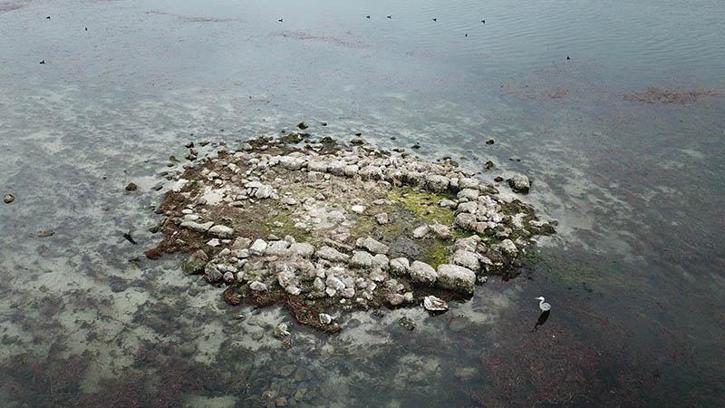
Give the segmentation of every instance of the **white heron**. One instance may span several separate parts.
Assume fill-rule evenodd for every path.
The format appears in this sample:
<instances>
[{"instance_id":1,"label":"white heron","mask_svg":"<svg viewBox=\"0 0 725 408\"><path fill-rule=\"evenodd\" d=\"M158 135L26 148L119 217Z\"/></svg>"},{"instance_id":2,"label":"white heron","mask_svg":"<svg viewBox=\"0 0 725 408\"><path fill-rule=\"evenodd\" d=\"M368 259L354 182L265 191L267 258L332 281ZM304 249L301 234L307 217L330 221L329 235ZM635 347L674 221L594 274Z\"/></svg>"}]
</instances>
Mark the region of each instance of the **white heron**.
<instances>
[{"instance_id":1,"label":"white heron","mask_svg":"<svg viewBox=\"0 0 725 408\"><path fill-rule=\"evenodd\" d=\"M541 301L539 303L539 308L544 312L550 311L551 310L551 306L550 304L545 302L545 298L542 296L534 299Z\"/></svg>"}]
</instances>

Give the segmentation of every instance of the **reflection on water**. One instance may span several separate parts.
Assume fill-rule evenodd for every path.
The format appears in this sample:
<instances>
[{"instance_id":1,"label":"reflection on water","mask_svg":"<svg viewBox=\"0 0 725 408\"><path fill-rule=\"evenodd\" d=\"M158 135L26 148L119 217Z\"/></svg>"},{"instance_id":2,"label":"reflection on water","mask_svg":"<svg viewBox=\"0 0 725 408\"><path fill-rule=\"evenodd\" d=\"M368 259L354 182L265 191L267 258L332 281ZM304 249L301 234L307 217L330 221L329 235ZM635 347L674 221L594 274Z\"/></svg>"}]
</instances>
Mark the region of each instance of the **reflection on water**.
<instances>
[{"instance_id":1,"label":"reflection on water","mask_svg":"<svg viewBox=\"0 0 725 408\"><path fill-rule=\"evenodd\" d=\"M0 398L3 406L115 406L406 405L530 406L539 403L579 405L716 405L722 395L722 317L725 259L722 249L725 135L723 5L718 1L674 2L508 2L339 2L319 0L311 2L138 2L0 2L0 193L13 192L17 201L0 205ZM276 134L305 119L314 135L350 138L356 133L386 148L421 144L417 154L432 159L450 156L489 179L508 171L523 171L534 180L529 200L559 222L558 235L543 243L519 278L504 282L491 278L472 300L434 317L416 309L354 314L341 334L330 338L293 325L291 339L284 343L272 337L272 327L291 318L278 309L228 308L218 290L178 272L176 259L148 262L140 252L158 239L148 230L159 221L154 212L169 155L183 156L183 144L192 139L233 144L246 138ZM676 96L702 92L686 103L648 103L625 95L647 95L651 86ZM542 316L533 298L542 294L556 306L556 314ZM137 194L123 191L130 180L140 185ZM416 325L411 332L398 323L404 316ZM123 238L130 230L137 246ZM497 167L483 170L488 159Z\"/></svg>"}]
</instances>

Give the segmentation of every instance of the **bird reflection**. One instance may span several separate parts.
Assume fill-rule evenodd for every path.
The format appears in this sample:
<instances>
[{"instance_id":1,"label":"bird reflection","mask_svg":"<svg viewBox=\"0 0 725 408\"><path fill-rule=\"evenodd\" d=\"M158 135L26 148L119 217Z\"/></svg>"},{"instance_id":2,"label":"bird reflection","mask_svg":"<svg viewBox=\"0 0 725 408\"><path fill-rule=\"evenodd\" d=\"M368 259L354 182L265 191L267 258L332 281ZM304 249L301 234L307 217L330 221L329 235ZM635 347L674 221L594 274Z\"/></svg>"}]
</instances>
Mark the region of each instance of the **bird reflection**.
<instances>
[{"instance_id":1,"label":"bird reflection","mask_svg":"<svg viewBox=\"0 0 725 408\"><path fill-rule=\"evenodd\" d=\"M539 326L542 326L547 320L550 314L550 310L546 310L541 313L531 332L534 332L538 330Z\"/></svg>"}]
</instances>

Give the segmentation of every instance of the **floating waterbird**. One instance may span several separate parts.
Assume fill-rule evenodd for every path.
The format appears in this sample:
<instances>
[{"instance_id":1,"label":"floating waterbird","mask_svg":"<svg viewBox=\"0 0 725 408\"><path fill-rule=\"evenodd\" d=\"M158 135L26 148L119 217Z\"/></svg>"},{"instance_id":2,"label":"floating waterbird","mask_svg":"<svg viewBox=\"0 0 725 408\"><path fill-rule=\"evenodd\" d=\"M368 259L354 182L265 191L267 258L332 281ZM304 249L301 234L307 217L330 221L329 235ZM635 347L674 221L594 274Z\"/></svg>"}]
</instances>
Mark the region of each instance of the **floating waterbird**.
<instances>
[{"instance_id":1,"label":"floating waterbird","mask_svg":"<svg viewBox=\"0 0 725 408\"><path fill-rule=\"evenodd\" d=\"M372 17L369 15L367 15L366 18L369 19Z\"/></svg>"},{"instance_id":2,"label":"floating waterbird","mask_svg":"<svg viewBox=\"0 0 725 408\"><path fill-rule=\"evenodd\" d=\"M480 21L482 22L480 23L485 24L486 22L486 20L484 19Z\"/></svg>"},{"instance_id":3,"label":"floating waterbird","mask_svg":"<svg viewBox=\"0 0 725 408\"><path fill-rule=\"evenodd\" d=\"M539 308L544 312L550 311L551 310L551 306L550 304L545 302L545 299L542 295L542 297L538 297L534 299L541 301L539 303Z\"/></svg>"},{"instance_id":4,"label":"floating waterbird","mask_svg":"<svg viewBox=\"0 0 725 408\"><path fill-rule=\"evenodd\" d=\"M136 245L137 243L133 238L130 233L130 230L129 232L123 233L123 237L132 244Z\"/></svg>"},{"instance_id":5,"label":"floating waterbird","mask_svg":"<svg viewBox=\"0 0 725 408\"><path fill-rule=\"evenodd\" d=\"M468 34L466 32L465 37L468 37Z\"/></svg>"},{"instance_id":6,"label":"floating waterbird","mask_svg":"<svg viewBox=\"0 0 725 408\"><path fill-rule=\"evenodd\" d=\"M47 16L46 19L50 20L51 18L51 16Z\"/></svg>"},{"instance_id":7,"label":"floating waterbird","mask_svg":"<svg viewBox=\"0 0 725 408\"><path fill-rule=\"evenodd\" d=\"M45 60L41 60L39 64L46 64Z\"/></svg>"},{"instance_id":8,"label":"floating waterbird","mask_svg":"<svg viewBox=\"0 0 725 408\"><path fill-rule=\"evenodd\" d=\"M388 20L389 19L392 19L392 15L387 15Z\"/></svg>"},{"instance_id":9,"label":"floating waterbird","mask_svg":"<svg viewBox=\"0 0 725 408\"><path fill-rule=\"evenodd\" d=\"M432 21L437 22L437 18L433 18Z\"/></svg>"},{"instance_id":10,"label":"floating waterbird","mask_svg":"<svg viewBox=\"0 0 725 408\"><path fill-rule=\"evenodd\" d=\"M88 31L88 29L89 28L85 27L85 31Z\"/></svg>"},{"instance_id":11,"label":"floating waterbird","mask_svg":"<svg viewBox=\"0 0 725 408\"><path fill-rule=\"evenodd\" d=\"M568 56L567 55L566 60L571 60L570 56Z\"/></svg>"},{"instance_id":12,"label":"floating waterbird","mask_svg":"<svg viewBox=\"0 0 725 408\"><path fill-rule=\"evenodd\" d=\"M281 18L277 20L277 21L281 23L282 21L283 23L283 19Z\"/></svg>"}]
</instances>

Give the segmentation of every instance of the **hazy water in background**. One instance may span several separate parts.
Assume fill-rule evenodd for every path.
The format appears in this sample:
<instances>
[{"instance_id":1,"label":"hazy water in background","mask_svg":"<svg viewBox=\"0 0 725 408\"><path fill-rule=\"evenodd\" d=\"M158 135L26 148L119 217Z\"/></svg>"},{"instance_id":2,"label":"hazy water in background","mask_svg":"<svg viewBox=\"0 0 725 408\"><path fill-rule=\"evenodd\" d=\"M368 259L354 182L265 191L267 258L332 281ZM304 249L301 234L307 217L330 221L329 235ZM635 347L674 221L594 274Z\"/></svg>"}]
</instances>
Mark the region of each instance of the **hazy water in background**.
<instances>
[{"instance_id":1,"label":"hazy water in background","mask_svg":"<svg viewBox=\"0 0 725 408\"><path fill-rule=\"evenodd\" d=\"M717 1L550 1L377 1L361 3L326 1L163 1L0 1L0 192L13 191L19 199L12 205L0 205L0 384L0 402L96 406L111 401L127 407L137 398L147 406L184 401L194 406L257 405L273 396L292 398L302 388L311 390L298 401L312 405L544 405L721 405L723 400L725 227L725 97L725 5ZM243 322L220 300L220 291L181 275L174 260L128 262L158 238L145 231L159 219L149 210L161 197L152 189L171 154L180 155L185 141L205 139L230 143L291 128L302 119L311 123L314 135L348 138L356 132L384 147L423 145L419 155L433 159L449 154L476 171L490 158L499 166L484 179L509 170L527 173L535 182L527 199L560 224L557 235L519 278L507 282L491 281L469 302L435 318L416 310L389 312L379 321L364 313L354 316L341 336L322 336L294 326L294 345L283 348L263 323L290 320L284 312L243 310ZM628 102L623 95L652 87L682 91L716 91L682 105ZM555 307L550 320L535 333L529 332L537 318L535 296L545 295ZM395 321L404 314L417 321L416 331L406 332ZM134 179L143 189L139 196L123 194L123 186ZM132 227L141 246L131 246L119 236ZM56 231L51 238L36 237L42 228Z\"/></svg>"}]
</instances>

